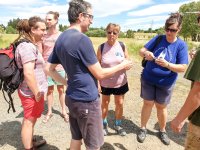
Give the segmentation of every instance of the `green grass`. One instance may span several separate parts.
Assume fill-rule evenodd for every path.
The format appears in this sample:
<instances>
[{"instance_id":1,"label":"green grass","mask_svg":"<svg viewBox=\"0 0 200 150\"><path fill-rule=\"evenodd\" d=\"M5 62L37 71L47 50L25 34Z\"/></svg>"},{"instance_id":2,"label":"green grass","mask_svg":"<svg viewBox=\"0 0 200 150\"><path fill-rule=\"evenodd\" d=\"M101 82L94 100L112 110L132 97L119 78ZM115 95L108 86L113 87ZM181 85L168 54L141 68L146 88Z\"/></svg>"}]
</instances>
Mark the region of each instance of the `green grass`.
<instances>
[{"instance_id":1,"label":"green grass","mask_svg":"<svg viewBox=\"0 0 200 150\"><path fill-rule=\"evenodd\" d=\"M10 44L10 43L14 42L14 40L19 36L16 34L3 34L1 35L0 36L0 48L5 48L9 46Z\"/></svg>"},{"instance_id":2,"label":"green grass","mask_svg":"<svg viewBox=\"0 0 200 150\"><path fill-rule=\"evenodd\" d=\"M139 53L139 50L143 47L145 43L147 43L149 39L145 39L141 40L141 39L139 40L138 38L138 40L130 38L120 38L119 41L121 41L125 43L126 44L130 57L131 55L138 56L139 56L138 51ZM1 35L0 36L0 48L4 48L9 46L11 42L12 43L18 36L18 34L3 34ZM104 37L92 37L89 39L91 39L94 46L95 51L97 51L98 46L102 43L108 40ZM199 42L195 42L189 41L187 42L188 46L189 51L190 50L194 47L197 47L199 44Z\"/></svg>"}]
</instances>

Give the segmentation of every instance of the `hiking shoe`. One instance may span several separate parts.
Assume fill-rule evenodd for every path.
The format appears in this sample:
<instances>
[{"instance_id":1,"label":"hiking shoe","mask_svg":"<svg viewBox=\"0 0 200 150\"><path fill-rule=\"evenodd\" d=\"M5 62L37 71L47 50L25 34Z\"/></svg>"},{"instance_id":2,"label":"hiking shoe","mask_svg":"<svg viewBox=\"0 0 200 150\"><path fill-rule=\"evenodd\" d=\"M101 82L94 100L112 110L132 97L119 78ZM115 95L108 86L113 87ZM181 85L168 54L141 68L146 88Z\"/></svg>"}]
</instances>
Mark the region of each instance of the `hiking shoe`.
<instances>
[{"instance_id":1,"label":"hiking shoe","mask_svg":"<svg viewBox=\"0 0 200 150\"><path fill-rule=\"evenodd\" d=\"M107 124L103 125L103 132L104 136L107 136L109 133L107 128Z\"/></svg>"},{"instance_id":2,"label":"hiking shoe","mask_svg":"<svg viewBox=\"0 0 200 150\"><path fill-rule=\"evenodd\" d=\"M159 137L162 143L166 145L169 145L170 144L170 140L167 134L165 133L167 132L161 132L160 130L159 135Z\"/></svg>"},{"instance_id":3,"label":"hiking shoe","mask_svg":"<svg viewBox=\"0 0 200 150\"><path fill-rule=\"evenodd\" d=\"M140 128L137 134L137 141L141 143L143 143L146 137L147 131L147 129L144 129Z\"/></svg>"},{"instance_id":4,"label":"hiking shoe","mask_svg":"<svg viewBox=\"0 0 200 150\"><path fill-rule=\"evenodd\" d=\"M114 129L118 132L116 133L119 134L121 136L125 136L126 135L126 131L120 126L118 126L114 125Z\"/></svg>"}]
</instances>

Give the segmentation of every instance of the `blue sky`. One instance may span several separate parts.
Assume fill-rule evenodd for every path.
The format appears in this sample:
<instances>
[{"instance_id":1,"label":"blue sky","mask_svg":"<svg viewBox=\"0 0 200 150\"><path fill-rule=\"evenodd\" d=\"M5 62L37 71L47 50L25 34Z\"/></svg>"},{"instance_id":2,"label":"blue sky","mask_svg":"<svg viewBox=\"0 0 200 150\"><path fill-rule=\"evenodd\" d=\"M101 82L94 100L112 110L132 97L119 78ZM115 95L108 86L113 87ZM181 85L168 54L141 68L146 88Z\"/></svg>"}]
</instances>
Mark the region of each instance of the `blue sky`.
<instances>
[{"instance_id":1,"label":"blue sky","mask_svg":"<svg viewBox=\"0 0 200 150\"><path fill-rule=\"evenodd\" d=\"M163 26L167 17L168 17L171 12L176 12L182 4L185 4L194 1L198 0L87 0L93 5L94 18L93 22L92 27L106 27L107 24L111 22L113 23L117 23L121 26L123 31L130 29L134 30L141 29L146 29L151 28L155 29ZM37 15L45 18L45 13L51 10L56 11L60 13L59 23L65 25L69 25L67 17L67 13L68 5L69 0L0 0L0 24L6 25L9 20L14 18L18 18L22 19L32 17L30 16Z\"/></svg>"}]
</instances>

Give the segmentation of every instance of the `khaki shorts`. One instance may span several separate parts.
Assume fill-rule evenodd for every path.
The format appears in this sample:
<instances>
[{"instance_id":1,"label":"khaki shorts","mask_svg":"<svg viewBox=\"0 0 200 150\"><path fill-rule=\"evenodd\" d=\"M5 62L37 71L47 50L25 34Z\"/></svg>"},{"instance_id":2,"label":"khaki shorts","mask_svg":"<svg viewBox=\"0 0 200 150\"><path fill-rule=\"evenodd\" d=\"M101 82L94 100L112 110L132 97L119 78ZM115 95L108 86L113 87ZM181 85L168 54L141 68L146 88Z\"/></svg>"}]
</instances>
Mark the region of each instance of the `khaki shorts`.
<instances>
[{"instance_id":1,"label":"khaki shorts","mask_svg":"<svg viewBox=\"0 0 200 150\"><path fill-rule=\"evenodd\" d=\"M200 148L200 126L193 125L192 123L189 123L188 127L188 131L186 139L185 148L185 150L199 150Z\"/></svg>"}]
</instances>

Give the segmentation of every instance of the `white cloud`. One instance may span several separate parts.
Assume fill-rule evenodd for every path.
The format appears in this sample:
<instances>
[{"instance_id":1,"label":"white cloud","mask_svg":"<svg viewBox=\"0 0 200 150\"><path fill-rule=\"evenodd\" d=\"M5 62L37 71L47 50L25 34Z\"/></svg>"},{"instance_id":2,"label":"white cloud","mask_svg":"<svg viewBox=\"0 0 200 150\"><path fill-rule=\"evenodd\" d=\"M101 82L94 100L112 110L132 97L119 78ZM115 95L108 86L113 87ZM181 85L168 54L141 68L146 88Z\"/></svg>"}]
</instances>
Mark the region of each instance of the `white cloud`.
<instances>
[{"instance_id":1,"label":"white cloud","mask_svg":"<svg viewBox=\"0 0 200 150\"><path fill-rule=\"evenodd\" d=\"M128 15L129 16L147 16L166 13L176 12L178 11L180 6L186 3L187 2L181 2L183 3L171 4L165 4L155 5L148 8L136 11L129 12Z\"/></svg>"},{"instance_id":2,"label":"white cloud","mask_svg":"<svg viewBox=\"0 0 200 150\"><path fill-rule=\"evenodd\" d=\"M153 3L152 0L138 0L140 1L132 0L87 0L92 4L95 16L96 17L105 17L107 16L119 14L126 11L130 11L131 10L140 7L138 6L147 5Z\"/></svg>"},{"instance_id":3,"label":"white cloud","mask_svg":"<svg viewBox=\"0 0 200 150\"><path fill-rule=\"evenodd\" d=\"M0 6L6 5L7 6L21 6L21 7L29 5L29 6L34 5L46 5L50 3L46 0L16 0L18 1L14 0L1 0L0 2Z\"/></svg>"},{"instance_id":4,"label":"white cloud","mask_svg":"<svg viewBox=\"0 0 200 150\"><path fill-rule=\"evenodd\" d=\"M147 29L149 28L156 29L160 27L164 26L165 19L166 20L169 16L167 15L159 15L155 16L151 16L139 18L127 19L124 23L123 25L122 23L122 30L127 31L125 30L131 29L135 30L140 29Z\"/></svg>"}]
</instances>

